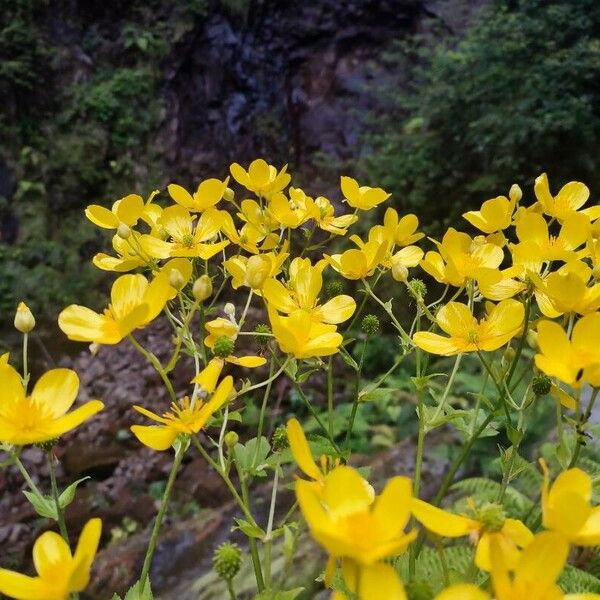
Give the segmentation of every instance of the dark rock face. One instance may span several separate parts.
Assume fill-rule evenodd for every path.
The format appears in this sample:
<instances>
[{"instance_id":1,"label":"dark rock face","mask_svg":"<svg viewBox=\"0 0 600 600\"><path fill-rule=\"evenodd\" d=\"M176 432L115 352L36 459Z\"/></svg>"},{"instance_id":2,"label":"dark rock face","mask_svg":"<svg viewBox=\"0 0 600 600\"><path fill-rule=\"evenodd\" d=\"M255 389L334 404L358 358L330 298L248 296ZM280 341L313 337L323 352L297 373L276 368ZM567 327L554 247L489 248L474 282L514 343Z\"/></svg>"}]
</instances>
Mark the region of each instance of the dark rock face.
<instances>
[{"instance_id":1,"label":"dark rock face","mask_svg":"<svg viewBox=\"0 0 600 600\"><path fill-rule=\"evenodd\" d=\"M324 155L328 160L341 161L360 155L357 143L361 120L372 100L369 95L382 72L379 53L386 44L414 29L423 15L420 0L354 0L347 2L325 0L317 2L250 2L245 23L225 12L217 12L187 35L175 52L167 76L168 115L161 136L168 153L168 160L173 170L203 175L234 160L248 160L261 154L277 162L294 161L296 167L310 167L315 158Z\"/></svg>"}]
</instances>

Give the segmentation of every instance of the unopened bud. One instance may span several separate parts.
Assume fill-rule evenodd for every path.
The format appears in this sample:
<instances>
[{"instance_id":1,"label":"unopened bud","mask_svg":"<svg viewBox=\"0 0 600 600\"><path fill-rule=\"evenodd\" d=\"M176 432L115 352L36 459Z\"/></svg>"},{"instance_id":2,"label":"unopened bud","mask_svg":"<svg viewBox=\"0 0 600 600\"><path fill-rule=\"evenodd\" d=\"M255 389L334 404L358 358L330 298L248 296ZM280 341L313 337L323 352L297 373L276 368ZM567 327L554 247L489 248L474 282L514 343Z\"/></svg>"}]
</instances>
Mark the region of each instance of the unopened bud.
<instances>
[{"instance_id":1,"label":"unopened bud","mask_svg":"<svg viewBox=\"0 0 600 600\"><path fill-rule=\"evenodd\" d=\"M380 324L379 320L377 316L373 314L367 314L362 320L361 324L361 328L364 333L370 336L373 336L378 334L380 330Z\"/></svg>"},{"instance_id":2,"label":"unopened bud","mask_svg":"<svg viewBox=\"0 0 600 600\"><path fill-rule=\"evenodd\" d=\"M224 437L224 441L225 445L229 448L233 448L239 441L239 435L234 431L230 431L226 433Z\"/></svg>"},{"instance_id":3,"label":"unopened bud","mask_svg":"<svg viewBox=\"0 0 600 600\"><path fill-rule=\"evenodd\" d=\"M526 337L526 341L529 347L535 350L539 349L538 348L538 332L530 329L527 332Z\"/></svg>"},{"instance_id":4,"label":"unopened bud","mask_svg":"<svg viewBox=\"0 0 600 600\"><path fill-rule=\"evenodd\" d=\"M169 284L178 291L182 289L185 284L185 279L181 272L177 269L171 269L169 273Z\"/></svg>"},{"instance_id":5,"label":"unopened bud","mask_svg":"<svg viewBox=\"0 0 600 600\"><path fill-rule=\"evenodd\" d=\"M518 202L521 200L522 196L522 191L519 185L517 184L513 184L510 189L509 194L510 199L514 202Z\"/></svg>"},{"instance_id":6,"label":"unopened bud","mask_svg":"<svg viewBox=\"0 0 600 600\"><path fill-rule=\"evenodd\" d=\"M231 321L235 321L235 314L236 310L234 304L230 302L229 302L225 304L223 309L224 313L228 316Z\"/></svg>"},{"instance_id":7,"label":"unopened bud","mask_svg":"<svg viewBox=\"0 0 600 600\"><path fill-rule=\"evenodd\" d=\"M225 200L230 202L234 200L235 194L233 190L231 188L227 187L224 192L223 197Z\"/></svg>"},{"instance_id":8,"label":"unopened bud","mask_svg":"<svg viewBox=\"0 0 600 600\"><path fill-rule=\"evenodd\" d=\"M408 267L397 261L392 264L391 272L393 277L395 281L399 282L404 283L408 281L409 272Z\"/></svg>"},{"instance_id":9,"label":"unopened bud","mask_svg":"<svg viewBox=\"0 0 600 600\"><path fill-rule=\"evenodd\" d=\"M271 265L270 260L260 255L253 255L248 259L246 267L246 281L252 289L259 289L264 283L269 276L271 269Z\"/></svg>"},{"instance_id":10,"label":"unopened bud","mask_svg":"<svg viewBox=\"0 0 600 600\"><path fill-rule=\"evenodd\" d=\"M231 581L239 571L241 566L242 554L240 548L236 544L228 543L222 543L216 550L213 557L213 566L218 576L225 581Z\"/></svg>"},{"instance_id":11,"label":"unopened bud","mask_svg":"<svg viewBox=\"0 0 600 600\"><path fill-rule=\"evenodd\" d=\"M289 447L289 443L287 429L285 426L280 426L274 431L271 442L271 446L274 451L280 451L284 450Z\"/></svg>"},{"instance_id":12,"label":"unopened bud","mask_svg":"<svg viewBox=\"0 0 600 600\"><path fill-rule=\"evenodd\" d=\"M195 299L200 302L204 302L206 300L212 295L213 291L212 281L210 277L206 274L201 276L194 282L192 291Z\"/></svg>"},{"instance_id":13,"label":"unopened bud","mask_svg":"<svg viewBox=\"0 0 600 600\"><path fill-rule=\"evenodd\" d=\"M548 376L544 375L538 375L533 378L532 385L532 390L536 396L542 396L546 395L550 392L551 388L551 380Z\"/></svg>"},{"instance_id":14,"label":"unopened bud","mask_svg":"<svg viewBox=\"0 0 600 600\"><path fill-rule=\"evenodd\" d=\"M34 329L36 322L34 317L31 311L28 307L24 302L20 302L17 308L14 320L14 325L17 330L22 333L26 334L30 332Z\"/></svg>"},{"instance_id":15,"label":"unopened bud","mask_svg":"<svg viewBox=\"0 0 600 600\"><path fill-rule=\"evenodd\" d=\"M120 238L124 239L128 239L129 238L131 234L131 230L129 226L128 225L124 223L120 223L118 227L117 228L117 234Z\"/></svg>"},{"instance_id":16,"label":"unopened bud","mask_svg":"<svg viewBox=\"0 0 600 600\"><path fill-rule=\"evenodd\" d=\"M327 284L326 289L326 293L328 298L330 299L338 295L342 294L343 290L343 286L342 282L338 280L334 280Z\"/></svg>"},{"instance_id":17,"label":"unopened bud","mask_svg":"<svg viewBox=\"0 0 600 600\"><path fill-rule=\"evenodd\" d=\"M215 355L221 358L225 358L231 355L235 347L235 343L234 340L226 336L221 336L216 340L214 344L213 351Z\"/></svg>"},{"instance_id":18,"label":"unopened bud","mask_svg":"<svg viewBox=\"0 0 600 600\"><path fill-rule=\"evenodd\" d=\"M515 348L507 347L502 357L502 364L505 368L506 367L510 366L513 362L515 358L516 354Z\"/></svg>"}]
</instances>

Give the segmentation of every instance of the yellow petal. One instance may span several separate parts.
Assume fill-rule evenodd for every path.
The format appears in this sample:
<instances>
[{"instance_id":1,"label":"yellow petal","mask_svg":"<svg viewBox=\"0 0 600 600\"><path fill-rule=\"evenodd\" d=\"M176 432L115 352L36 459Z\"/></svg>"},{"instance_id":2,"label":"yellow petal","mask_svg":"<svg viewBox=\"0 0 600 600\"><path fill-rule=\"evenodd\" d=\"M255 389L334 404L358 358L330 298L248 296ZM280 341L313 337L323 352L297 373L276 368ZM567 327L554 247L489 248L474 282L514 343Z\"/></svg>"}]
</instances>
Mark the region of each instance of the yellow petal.
<instances>
[{"instance_id":1,"label":"yellow petal","mask_svg":"<svg viewBox=\"0 0 600 600\"><path fill-rule=\"evenodd\" d=\"M51 370L42 375L36 384L31 395L31 399L36 403L43 406L55 417L59 417L65 414L72 405L79 391L79 379L76 373L70 369L60 368Z\"/></svg>"},{"instance_id":2,"label":"yellow petal","mask_svg":"<svg viewBox=\"0 0 600 600\"><path fill-rule=\"evenodd\" d=\"M55 585L44 582L38 577L29 577L16 572L3 569L0 569L0 593L5 594L10 597L19 600L47 600L50 598L55 598L56 589Z\"/></svg>"},{"instance_id":3,"label":"yellow petal","mask_svg":"<svg viewBox=\"0 0 600 600\"><path fill-rule=\"evenodd\" d=\"M281 312L290 313L298 308L298 306L294 301L290 292L281 282L275 279L268 279L265 283L262 290L263 295L267 301L276 309Z\"/></svg>"},{"instance_id":4,"label":"yellow petal","mask_svg":"<svg viewBox=\"0 0 600 600\"><path fill-rule=\"evenodd\" d=\"M47 432L43 439L37 441L46 441L57 437L77 427L85 421L103 409L105 404L98 400L91 400L74 410L55 420L46 428Z\"/></svg>"},{"instance_id":5,"label":"yellow petal","mask_svg":"<svg viewBox=\"0 0 600 600\"><path fill-rule=\"evenodd\" d=\"M436 317L436 321L440 328L450 336L460 338L467 338L469 334L477 325L477 321L468 306L462 303L456 302L449 302L439 310Z\"/></svg>"},{"instance_id":6,"label":"yellow petal","mask_svg":"<svg viewBox=\"0 0 600 600\"><path fill-rule=\"evenodd\" d=\"M193 209L194 205L194 201L190 193L181 186L177 184L171 184L167 186L167 190L172 199L178 204L188 209Z\"/></svg>"},{"instance_id":7,"label":"yellow petal","mask_svg":"<svg viewBox=\"0 0 600 600\"><path fill-rule=\"evenodd\" d=\"M61 312L58 319L58 324L60 328L67 336L70 340L86 342L95 342L103 344L116 344L123 340L115 321L108 316L99 314L89 308L77 305L70 305Z\"/></svg>"},{"instance_id":8,"label":"yellow petal","mask_svg":"<svg viewBox=\"0 0 600 600\"><path fill-rule=\"evenodd\" d=\"M314 480L321 480L322 474L314 460L307 441L301 426L297 419L290 419L287 424L288 439L291 451L295 461L299 468L309 477Z\"/></svg>"},{"instance_id":9,"label":"yellow petal","mask_svg":"<svg viewBox=\"0 0 600 600\"><path fill-rule=\"evenodd\" d=\"M86 588L89 582L89 575L92 563L97 552L102 530L102 521L98 518L89 519L84 527L80 535L74 556L74 562L78 565L71 576L69 588L74 592L82 591Z\"/></svg>"},{"instance_id":10,"label":"yellow petal","mask_svg":"<svg viewBox=\"0 0 600 600\"><path fill-rule=\"evenodd\" d=\"M131 428L132 433L136 436L141 443L157 451L163 451L169 449L179 433L175 430L165 426L147 426L133 425Z\"/></svg>"},{"instance_id":11,"label":"yellow petal","mask_svg":"<svg viewBox=\"0 0 600 600\"><path fill-rule=\"evenodd\" d=\"M208 365L191 381L201 386L206 392L211 393L215 390L218 380L224 365L224 360L218 357L215 357L209 361Z\"/></svg>"},{"instance_id":12,"label":"yellow petal","mask_svg":"<svg viewBox=\"0 0 600 600\"><path fill-rule=\"evenodd\" d=\"M317 309L314 313L315 318L323 322L331 324L339 324L348 320L353 314L356 308L356 303L353 298L347 295L340 295L333 298Z\"/></svg>"},{"instance_id":13,"label":"yellow petal","mask_svg":"<svg viewBox=\"0 0 600 600\"><path fill-rule=\"evenodd\" d=\"M361 600L381 600L384 598L387 600L406 600L407 597L401 580L397 572L391 565L383 563L377 563L370 566L364 566L360 568L359 587L359 596Z\"/></svg>"},{"instance_id":14,"label":"yellow petal","mask_svg":"<svg viewBox=\"0 0 600 600\"><path fill-rule=\"evenodd\" d=\"M2 386L2 403L17 402L25 398L25 393L20 375L14 368L6 362L0 363L0 379ZM4 355L8 361L8 353ZM2 407L0 406L0 412Z\"/></svg>"},{"instance_id":15,"label":"yellow petal","mask_svg":"<svg viewBox=\"0 0 600 600\"><path fill-rule=\"evenodd\" d=\"M129 226L134 226L141 216L144 210L144 202L140 195L135 194L131 194L116 202L114 207L113 207L119 220Z\"/></svg>"},{"instance_id":16,"label":"yellow petal","mask_svg":"<svg viewBox=\"0 0 600 600\"><path fill-rule=\"evenodd\" d=\"M415 498L412 502L412 512L416 519L421 523L429 530L444 537L461 537L469 534L478 528L477 522L462 516L452 513L446 511L421 500Z\"/></svg>"},{"instance_id":17,"label":"yellow petal","mask_svg":"<svg viewBox=\"0 0 600 600\"><path fill-rule=\"evenodd\" d=\"M49 531L41 535L36 541L33 548L33 559L37 573L44 579L55 576L57 572L61 572L67 575L71 565L72 558L70 548L60 535L54 532Z\"/></svg>"},{"instance_id":18,"label":"yellow petal","mask_svg":"<svg viewBox=\"0 0 600 600\"><path fill-rule=\"evenodd\" d=\"M372 512L376 520L379 521L383 529L387 531L390 537L400 534L404 529L407 524L411 514L412 504L412 480L406 477L397 476L390 479L381 493L377 498Z\"/></svg>"},{"instance_id":19,"label":"yellow petal","mask_svg":"<svg viewBox=\"0 0 600 600\"><path fill-rule=\"evenodd\" d=\"M345 466L339 466L329 473L325 481L325 485L323 491L323 501L335 518L341 518L355 512L367 510L373 501L373 494L371 486L360 475L355 469Z\"/></svg>"},{"instance_id":20,"label":"yellow petal","mask_svg":"<svg viewBox=\"0 0 600 600\"><path fill-rule=\"evenodd\" d=\"M119 220L113 212L99 205L91 205L86 208L85 213L86 217L93 223L101 228L110 229L116 229L119 225Z\"/></svg>"},{"instance_id":21,"label":"yellow petal","mask_svg":"<svg viewBox=\"0 0 600 600\"><path fill-rule=\"evenodd\" d=\"M342 176L340 179L340 184L342 193L348 202L351 206L356 207L357 203L359 199L359 186L356 180L350 177Z\"/></svg>"},{"instance_id":22,"label":"yellow petal","mask_svg":"<svg viewBox=\"0 0 600 600\"><path fill-rule=\"evenodd\" d=\"M251 356L237 357L231 356L227 358L227 362L241 366L247 368L256 368L262 366L268 361L263 357L255 356Z\"/></svg>"},{"instance_id":23,"label":"yellow petal","mask_svg":"<svg viewBox=\"0 0 600 600\"><path fill-rule=\"evenodd\" d=\"M443 591L435 597L435 600L490 600L490 596L485 592L474 585L470 584L458 584L450 587Z\"/></svg>"},{"instance_id":24,"label":"yellow petal","mask_svg":"<svg viewBox=\"0 0 600 600\"><path fill-rule=\"evenodd\" d=\"M451 356L459 353L463 351L463 347L459 345L452 339L430 332L418 332L413 335L413 342L421 349L431 354L446 356Z\"/></svg>"},{"instance_id":25,"label":"yellow petal","mask_svg":"<svg viewBox=\"0 0 600 600\"><path fill-rule=\"evenodd\" d=\"M600 506L592 509L587 519L583 525L572 539L573 543L580 546L595 546L600 544Z\"/></svg>"}]
</instances>

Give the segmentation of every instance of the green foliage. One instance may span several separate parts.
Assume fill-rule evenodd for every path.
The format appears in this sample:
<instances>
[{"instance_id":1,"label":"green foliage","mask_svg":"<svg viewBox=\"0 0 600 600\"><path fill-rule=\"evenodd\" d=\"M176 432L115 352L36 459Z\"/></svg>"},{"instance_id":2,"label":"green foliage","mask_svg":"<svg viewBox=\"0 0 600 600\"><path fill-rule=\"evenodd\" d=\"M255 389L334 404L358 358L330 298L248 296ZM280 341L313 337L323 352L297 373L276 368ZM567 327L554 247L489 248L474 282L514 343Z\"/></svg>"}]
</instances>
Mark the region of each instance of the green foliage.
<instances>
[{"instance_id":1,"label":"green foliage","mask_svg":"<svg viewBox=\"0 0 600 600\"><path fill-rule=\"evenodd\" d=\"M501 191L507 192L513 182L527 184L542 171L549 171L553 188L573 179L586 181L594 190L600 183L600 178L595 166L600 135L600 93L597 83L600 76L600 47L597 36L600 19L600 5L593 0L555 0L541 4L534 0L519 0L510 3L500 0L491 0L464 35L441 33L432 49L430 36L399 45L389 53L390 64L397 75L381 94L390 101L385 110L376 113L378 133L373 136L374 152L367 166L373 180L393 192L410 208L419 207L419 218L451 221L465 209Z\"/></svg>"}]
</instances>

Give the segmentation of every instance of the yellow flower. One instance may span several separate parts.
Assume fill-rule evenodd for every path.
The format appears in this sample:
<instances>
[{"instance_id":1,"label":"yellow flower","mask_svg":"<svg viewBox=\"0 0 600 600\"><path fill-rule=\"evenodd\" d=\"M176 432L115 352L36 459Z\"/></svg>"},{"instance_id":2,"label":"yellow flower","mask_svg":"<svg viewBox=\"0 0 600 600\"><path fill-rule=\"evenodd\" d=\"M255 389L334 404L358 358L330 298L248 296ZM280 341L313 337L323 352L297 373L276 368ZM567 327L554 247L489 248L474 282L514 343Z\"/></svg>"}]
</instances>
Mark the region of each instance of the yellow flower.
<instances>
[{"instance_id":1,"label":"yellow flower","mask_svg":"<svg viewBox=\"0 0 600 600\"><path fill-rule=\"evenodd\" d=\"M302 472L319 486L319 490L323 488L325 479L331 467L328 463L326 455L322 455L320 460L321 466L319 467L314 460L308 443L303 430L298 420L294 418L288 421L287 426L287 434L290 447L294 460ZM339 463L339 458L333 466L337 467ZM374 492L371 487L371 489L374 498Z\"/></svg>"},{"instance_id":2,"label":"yellow flower","mask_svg":"<svg viewBox=\"0 0 600 600\"><path fill-rule=\"evenodd\" d=\"M472 584L457 584L450 587L436 595L435 600L490 600L489 594Z\"/></svg>"},{"instance_id":3,"label":"yellow flower","mask_svg":"<svg viewBox=\"0 0 600 600\"><path fill-rule=\"evenodd\" d=\"M519 520L506 518L500 506L496 505L484 506L478 509L473 507L474 518L451 513L418 499L413 499L412 512L416 519L432 532L443 537L453 538L467 536L476 544L475 563L478 568L487 571L491 570L490 547L493 542L498 544L505 562L512 568L517 564L520 554L520 549L525 547L533 540L533 535L527 527Z\"/></svg>"},{"instance_id":4,"label":"yellow flower","mask_svg":"<svg viewBox=\"0 0 600 600\"><path fill-rule=\"evenodd\" d=\"M590 227L589 217L580 213L572 213L566 216L560 229L558 236L550 235L547 222L542 215L528 211L517 219L516 226L516 236L522 242L529 242L535 244L538 258L544 261L554 261L558 260L566 262L578 258L576 250L585 243L588 238Z\"/></svg>"},{"instance_id":5,"label":"yellow flower","mask_svg":"<svg viewBox=\"0 0 600 600\"><path fill-rule=\"evenodd\" d=\"M358 216L354 214L347 214L336 217L334 211L334 207L328 199L322 196L318 196L314 201L315 209L313 215L314 220L319 228L335 235L345 235L349 226L358 221Z\"/></svg>"},{"instance_id":6,"label":"yellow flower","mask_svg":"<svg viewBox=\"0 0 600 600\"><path fill-rule=\"evenodd\" d=\"M260 293L266 281L278 275L281 271L283 264L289 255L287 252L283 251L279 253L272 252L256 255L250 257L236 256L226 260L223 264L226 269L232 276L232 286L235 290L242 286L247 286Z\"/></svg>"},{"instance_id":7,"label":"yellow flower","mask_svg":"<svg viewBox=\"0 0 600 600\"><path fill-rule=\"evenodd\" d=\"M591 506L592 488L592 480L590 476L580 469L576 468L569 469L558 475L553 484L549 486L549 472L547 466L543 458L540 462L544 475L544 481L542 489L542 504L543 524L545 528L562 534L570 543L581 546L595 546L600 544L600 506L595 507Z\"/></svg>"},{"instance_id":8,"label":"yellow flower","mask_svg":"<svg viewBox=\"0 0 600 600\"><path fill-rule=\"evenodd\" d=\"M79 390L79 378L73 370L63 368L50 370L39 378L30 396L26 395L21 378L13 367L5 363L0 365L0 381L2 381L2 398L0 402L0 441L20 446L52 440L75 428L98 412L105 406L99 400L92 400L72 411L68 412L74 402Z\"/></svg>"},{"instance_id":9,"label":"yellow flower","mask_svg":"<svg viewBox=\"0 0 600 600\"><path fill-rule=\"evenodd\" d=\"M163 240L151 235L142 236L140 242L144 250L152 257L162 259L173 257L196 257L208 260L228 245L229 241L225 240L218 242L210 243L217 235L223 225L222 213L214 208L204 210L194 227L194 220L188 210L182 206L176 205L164 209L158 223L164 228L170 241Z\"/></svg>"},{"instance_id":10,"label":"yellow flower","mask_svg":"<svg viewBox=\"0 0 600 600\"><path fill-rule=\"evenodd\" d=\"M349 238L361 251L370 252L364 248L379 248L379 252L385 251L379 262L379 266L388 269L392 268L394 264L402 265L407 268L417 266L423 257L423 252L419 247L412 245L403 247L394 254L392 254L396 244L393 231L381 225L376 225L369 230L367 243L363 242L359 236L354 235ZM415 235L409 235L405 231L404 241L415 237ZM411 231L413 225L409 222L410 226L407 231Z\"/></svg>"},{"instance_id":11,"label":"yellow flower","mask_svg":"<svg viewBox=\"0 0 600 600\"><path fill-rule=\"evenodd\" d=\"M582 315L592 313L600 308L600 283L587 287L593 271L584 263L580 261L572 261L564 265L556 271L551 273L544 279L537 276L532 277L536 287L536 297L540 310L546 317L555 318L567 313L574 313Z\"/></svg>"},{"instance_id":12,"label":"yellow flower","mask_svg":"<svg viewBox=\"0 0 600 600\"><path fill-rule=\"evenodd\" d=\"M196 192L192 195L180 185L174 184L170 184L167 189L168 193L175 202L191 212L202 212L209 208L214 206L222 199L228 184L229 176L224 181L214 178L207 179L201 182L198 186Z\"/></svg>"},{"instance_id":13,"label":"yellow flower","mask_svg":"<svg viewBox=\"0 0 600 600\"><path fill-rule=\"evenodd\" d=\"M392 195L379 188L373 188L366 186L360 186L356 180L350 177L341 176L341 191L348 204L355 209L364 210L369 210L373 208L388 199Z\"/></svg>"},{"instance_id":14,"label":"yellow flower","mask_svg":"<svg viewBox=\"0 0 600 600\"><path fill-rule=\"evenodd\" d=\"M237 182L260 197L268 199L274 194L283 190L289 183L292 177L286 172L287 164L278 172L276 168L262 159L256 159L250 165L247 171L237 163L233 163L230 167L231 174Z\"/></svg>"},{"instance_id":15,"label":"yellow flower","mask_svg":"<svg viewBox=\"0 0 600 600\"><path fill-rule=\"evenodd\" d=\"M467 234L450 227L445 234L441 243L436 242L439 252L432 251L427 252L421 264L422 268L439 282L459 287L463 287L467 280L476 278L479 269L484 268L496 269L501 263L504 257L503 249L494 244L486 242L484 238L480 237L473 239Z\"/></svg>"},{"instance_id":16,"label":"yellow flower","mask_svg":"<svg viewBox=\"0 0 600 600\"><path fill-rule=\"evenodd\" d=\"M354 280L363 279L372 275L385 258L389 249L389 243L372 240L367 242L359 249L353 249L347 250L341 254L330 255L324 255L324 259L338 272L347 279Z\"/></svg>"},{"instance_id":17,"label":"yellow flower","mask_svg":"<svg viewBox=\"0 0 600 600\"><path fill-rule=\"evenodd\" d=\"M511 188L510 199L504 196L500 196L486 201L482 204L479 211L468 211L462 215L465 219L475 227L484 233L491 234L507 229L512 224L512 218L515 207L522 194L520 188L516 186Z\"/></svg>"},{"instance_id":18,"label":"yellow flower","mask_svg":"<svg viewBox=\"0 0 600 600\"><path fill-rule=\"evenodd\" d=\"M163 451L169 449L179 434L190 435L197 434L206 424L212 415L227 402L233 389L233 378L229 376L221 381L210 399L197 398L193 406L188 397L183 398L180 403L171 405L171 411L160 416L140 406L134 405L134 409L154 421L161 425L144 426L138 425L131 426L131 430L141 443L157 451Z\"/></svg>"},{"instance_id":19,"label":"yellow flower","mask_svg":"<svg viewBox=\"0 0 600 600\"><path fill-rule=\"evenodd\" d=\"M282 316L269 306L268 312L272 330L276 340L282 352L291 354L297 359L331 355L337 353L343 340L342 335L338 333L335 325L322 323L314 321L310 312L303 310L296 310L288 316Z\"/></svg>"},{"instance_id":20,"label":"yellow flower","mask_svg":"<svg viewBox=\"0 0 600 600\"><path fill-rule=\"evenodd\" d=\"M217 350L216 346L221 338L228 338L231 342L231 349L235 348L233 342L237 339L239 328L237 324L225 318L219 317L206 323L205 327L208 333L204 341L205 345L213 350ZM258 356L250 356L236 357L230 353L225 355L220 355L226 362L248 368L256 368L266 364L266 358Z\"/></svg>"},{"instance_id":21,"label":"yellow flower","mask_svg":"<svg viewBox=\"0 0 600 600\"><path fill-rule=\"evenodd\" d=\"M117 344L135 329L146 325L159 315L172 292L167 277L156 277L150 284L143 275L124 275L116 279L111 290L111 302L102 315L88 308L78 305L70 305L60 313L58 321L59 327L71 340L107 344Z\"/></svg>"},{"instance_id":22,"label":"yellow flower","mask_svg":"<svg viewBox=\"0 0 600 600\"><path fill-rule=\"evenodd\" d=\"M101 228L110 229L116 229L122 224L128 227L133 227L143 215L145 207L144 201L141 196L134 194L130 194L116 201L113 205L111 210L99 205L89 205L85 211L86 217L93 223Z\"/></svg>"},{"instance_id":23,"label":"yellow flower","mask_svg":"<svg viewBox=\"0 0 600 600\"><path fill-rule=\"evenodd\" d=\"M313 483L302 480L296 481L296 495L302 513L315 540L333 557L351 560L362 566L374 565L386 557L402 554L418 532L403 533L410 517L412 496L412 483L407 477L394 477L388 481L381 495L374 498L371 487L355 470L347 466L339 466L329 473L325 479L322 490L318 490Z\"/></svg>"},{"instance_id":24,"label":"yellow flower","mask_svg":"<svg viewBox=\"0 0 600 600\"><path fill-rule=\"evenodd\" d=\"M441 308L437 314L436 321L438 325L449 337L442 336L431 332L418 332L414 334L413 341L420 348L430 353L448 356L466 352L498 350L521 331L524 315L524 306L516 300L507 299L493 306L486 317L478 321L473 315L467 305L456 302L450 302Z\"/></svg>"},{"instance_id":25,"label":"yellow flower","mask_svg":"<svg viewBox=\"0 0 600 600\"><path fill-rule=\"evenodd\" d=\"M342 572L345 583L350 591L360 600L406 600L407 596L402 582L397 572L392 565L380 562L370 565L361 565L350 559L343 559L342 564ZM332 600L348 600L340 591L333 594Z\"/></svg>"},{"instance_id":26,"label":"yellow flower","mask_svg":"<svg viewBox=\"0 0 600 600\"><path fill-rule=\"evenodd\" d=\"M81 532L74 555L67 544L56 532L45 532L35 542L33 548L33 560L38 576L32 577L0 568L0 593L19 600L67 600L71 593L81 592L86 588L89 582L91 566L97 551L101 534L102 524L100 519L95 518L88 521Z\"/></svg>"},{"instance_id":27,"label":"yellow flower","mask_svg":"<svg viewBox=\"0 0 600 600\"><path fill-rule=\"evenodd\" d=\"M309 197L299 188L289 187L289 199L281 192L273 195L269 202L269 211L273 218L283 227L295 229L302 225L312 217L314 212L314 203L313 199Z\"/></svg>"},{"instance_id":28,"label":"yellow flower","mask_svg":"<svg viewBox=\"0 0 600 600\"><path fill-rule=\"evenodd\" d=\"M232 243L252 254L257 254L262 250L269 250L275 248L279 241L279 236L275 233L271 233L271 230L266 232L258 227L247 222L242 226L241 230L238 231L231 215L225 211L221 211L222 225L222 231ZM262 242L261 247L257 245Z\"/></svg>"},{"instance_id":29,"label":"yellow flower","mask_svg":"<svg viewBox=\"0 0 600 600\"><path fill-rule=\"evenodd\" d=\"M273 279L266 281L264 285L263 294L270 306L280 312L287 314L302 309L310 313L314 321L332 324L339 324L349 319L355 311L356 305L354 299L347 295L339 295L331 299L321 306L319 302L319 294L323 285L322 273L325 262L313 266L309 259L304 259L297 257L292 262L289 269L289 280L286 287L280 281Z\"/></svg>"},{"instance_id":30,"label":"yellow flower","mask_svg":"<svg viewBox=\"0 0 600 600\"><path fill-rule=\"evenodd\" d=\"M419 224L417 216L413 214L407 214L400 219L396 210L392 208L388 208L385 213L383 226L389 238L393 244L400 246L407 246L423 238L424 234L417 231Z\"/></svg>"},{"instance_id":31,"label":"yellow flower","mask_svg":"<svg viewBox=\"0 0 600 600\"><path fill-rule=\"evenodd\" d=\"M570 340L563 328L557 323L550 321L540 321L537 328L537 341L540 352L534 356L536 367L551 377L556 377L565 383L574 387L579 387L585 382L589 383L594 386L600 386L600 348L598 344L600 337L600 313L592 313L581 318L574 326Z\"/></svg>"},{"instance_id":32,"label":"yellow flower","mask_svg":"<svg viewBox=\"0 0 600 600\"><path fill-rule=\"evenodd\" d=\"M535 195L544 213L545 214L562 222L563 221L581 208L587 202L590 193L588 188L585 184L575 181L571 181L564 185L556 196L553 197L549 189L549 184L546 172L536 178L534 188ZM600 206L596 206L584 210L580 212L587 215L592 221L600 216Z\"/></svg>"},{"instance_id":33,"label":"yellow flower","mask_svg":"<svg viewBox=\"0 0 600 600\"><path fill-rule=\"evenodd\" d=\"M125 239L118 235L114 235L112 241L112 246L117 256L112 256L105 253L98 253L93 257L92 261L95 266L102 270L123 273L148 264L148 259L144 257L142 248L135 242L131 243L130 239Z\"/></svg>"}]
</instances>

